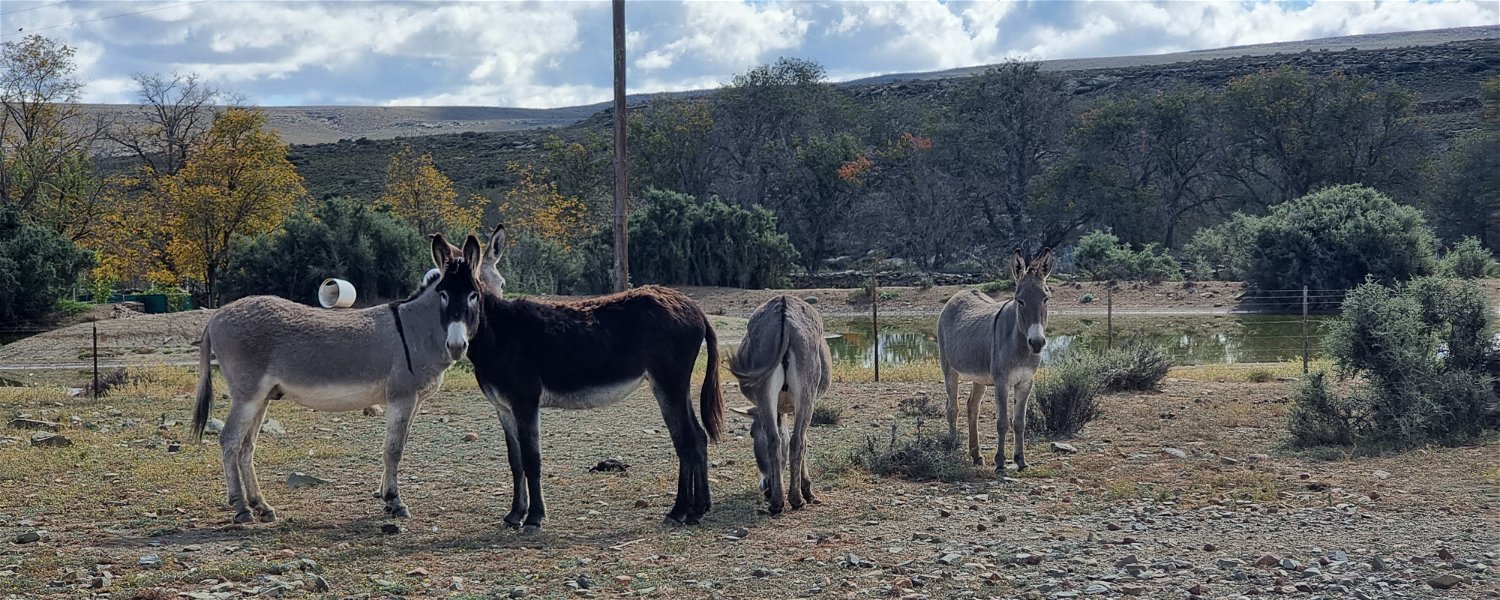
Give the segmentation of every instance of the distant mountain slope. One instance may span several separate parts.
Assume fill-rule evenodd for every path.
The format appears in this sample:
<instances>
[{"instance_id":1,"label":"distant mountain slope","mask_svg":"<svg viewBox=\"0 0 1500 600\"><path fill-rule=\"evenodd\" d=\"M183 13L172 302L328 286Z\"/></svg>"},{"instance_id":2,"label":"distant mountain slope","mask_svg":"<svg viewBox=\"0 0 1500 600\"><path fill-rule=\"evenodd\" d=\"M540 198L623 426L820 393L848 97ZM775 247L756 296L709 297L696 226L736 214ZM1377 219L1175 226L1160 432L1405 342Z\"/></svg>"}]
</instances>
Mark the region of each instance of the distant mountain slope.
<instances>
[{"instance_id":1,"label":"distant mountain slope","mask_svg":"<svg viewBox=\"0 0 1500 600\"><path fill-rule=\"evenodd\" d=\"M1336 59L1333 63L1315 56L1300 62L1342 64L1354 71L1385 62L1393 69L1407 69L1412 75L1404 80L1420 79L1427 60L1442 60L1454 50L1500 44L1500 25L1492 26L1350 36L1155 55L1053 60L1041 63L1046 70L1078 72L1074 78L1084 93L1122 81L1146 81L1166 78L1219 79L1233 65L1300 64L1293 55L1312 53ZM548 109L489 107L404 107L316 106L267 108L270 126L291 144L315 144L368 138L373 140L470 132L485 133L510 132L572 126L608 108L607 103ZM942 81L985 71L986 65L932 72L882 75L843 83L858 94L926 81L940 87ZM1463 96L1463 82L1419 81L1414 85L1408 81L1396 80L1430 100ZM1379 52L1402 48L1431 48L1450 43L1451 47L1440 56L1414 57L1410 60ZM135 114L134 107L123 105L93 105L91 109L127 117ZM631 95L631 103L644 102L651 94ZM711 90L672 93L672 95L703 95ZM1496 65L1479 65L1480 70Z\"/></svg>"}]
</instances>

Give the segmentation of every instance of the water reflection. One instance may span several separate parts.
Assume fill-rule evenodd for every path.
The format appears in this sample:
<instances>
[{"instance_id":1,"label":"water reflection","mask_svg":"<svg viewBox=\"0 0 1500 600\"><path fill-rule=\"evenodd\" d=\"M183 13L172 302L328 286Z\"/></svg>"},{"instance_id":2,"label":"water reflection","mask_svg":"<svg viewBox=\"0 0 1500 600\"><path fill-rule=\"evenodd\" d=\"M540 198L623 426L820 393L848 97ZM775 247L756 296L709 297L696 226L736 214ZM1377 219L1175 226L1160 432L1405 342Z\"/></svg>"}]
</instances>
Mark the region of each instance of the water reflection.
<instances>
[{"instance_id":1,"label":"water reflection","mask_svg":"<svg viewBox=\"0 0 1500 600\"><path fill-rule=\"evenodd\" d=\"M1287 361L1300 358L1302 350L1302 323L1299 315L1194 315L1190 316L1116 317L1114 324L1116 342L1131 337L1139 337L1162 347L1176 364L1195 364ZM936 316L928 317L894 317L881 319L880 354L883 366L936 359ZM835 360L867 367L873 366L874 348L869 318L828 318L827 331L836 336L828 340ZM1055 316L1049 319L1049 339L1043 358L1076 344L1101 350L1108 344L1105 319L1098 317ZM1330 317L1311 317L1309 328L1311 351L1314 357L1320 356L1320 337L1323 323Z\"/></svg>"}]
</instances>

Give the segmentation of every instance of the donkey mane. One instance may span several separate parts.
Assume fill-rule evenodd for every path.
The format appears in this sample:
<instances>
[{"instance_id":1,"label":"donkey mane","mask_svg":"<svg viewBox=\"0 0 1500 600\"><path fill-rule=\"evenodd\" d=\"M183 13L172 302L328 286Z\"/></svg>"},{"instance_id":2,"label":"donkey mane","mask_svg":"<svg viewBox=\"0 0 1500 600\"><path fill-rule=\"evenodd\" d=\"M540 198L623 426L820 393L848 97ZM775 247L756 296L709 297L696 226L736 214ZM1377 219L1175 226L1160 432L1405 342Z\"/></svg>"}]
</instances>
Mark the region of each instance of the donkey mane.
<instances>
[{"instance_id":1,"label":"donkey mane","mask_svg":"<svg viewBox=\"0 0 1500 600\"><path fill-rule=\"evenodd\" d=\"M654 285L647 285L616 294L576 300L550 300L524 296L510 300L486 294L485 299L487 309L497 308L508 311L511 315L525 318L541 324L544 330L595 322L600 311L618 309L622 304L641 299L649 299L668 309L667 313L673 321L683 324L693 324L698 321L697 308L687 297L674 290Z\"/></svg>"}]
</instances>

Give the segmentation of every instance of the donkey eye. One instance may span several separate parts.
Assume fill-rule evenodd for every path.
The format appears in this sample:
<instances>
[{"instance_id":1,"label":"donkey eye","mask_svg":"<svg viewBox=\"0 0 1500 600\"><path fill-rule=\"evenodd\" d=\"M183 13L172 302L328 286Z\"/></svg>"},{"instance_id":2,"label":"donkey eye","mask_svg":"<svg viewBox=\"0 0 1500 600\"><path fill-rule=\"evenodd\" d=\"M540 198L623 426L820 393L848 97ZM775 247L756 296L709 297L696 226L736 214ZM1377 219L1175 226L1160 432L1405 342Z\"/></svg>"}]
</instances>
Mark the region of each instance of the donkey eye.
<instances>
[{"instance_id":1,"label":"donkey eye","mask_svg":"<svg viewBox=\"0 0 1500 600\"><path fill-rule=\"evenodd\" d=\"M446 291L440 291L438 295L441 304L446 306L448 302L448 295Z\"/></svg>"},{"instance_id":2,"label":"donkey eye","mask_svg":"<svg viewBox=\"0 0 1500 600\"><path fill-rule=\"evenodd\" d=\"M1017 299L1018 305L1024 307L1026 304L1024 300Z\"/></svg>"},{"instance_id":3,"label":"donkey eye","mask_svg":"<svg viewBox=\"0 0 1500 600\"><path fill-rule=\"evenodd\" d=\"M470 292L468 296L468 303L471 305L476 305L479 300L479 296L480 296L478 292Z\"/></svg>"}]
</instances>

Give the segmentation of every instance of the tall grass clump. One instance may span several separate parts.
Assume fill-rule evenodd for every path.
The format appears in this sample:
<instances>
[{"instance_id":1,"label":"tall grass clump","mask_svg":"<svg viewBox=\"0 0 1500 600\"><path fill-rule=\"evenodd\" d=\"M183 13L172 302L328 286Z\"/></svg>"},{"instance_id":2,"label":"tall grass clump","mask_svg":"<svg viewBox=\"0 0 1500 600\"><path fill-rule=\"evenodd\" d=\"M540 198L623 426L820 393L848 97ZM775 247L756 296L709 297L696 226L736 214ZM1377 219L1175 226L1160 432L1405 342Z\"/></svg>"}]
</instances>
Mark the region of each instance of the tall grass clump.
<instances>
[{"instance_id":1,"label":"tall grass clump","mask_svg":"<svg viewBox=\"0 0 1500 600\"><path fill-rule=\"evenodd\" d=\"M1067 437L1075 434L1100 414L1099 395L1106 389L1110 372L1103 357L1097 352L1074 347L1055 355L1043 371L1038 373L1035 380L1033 406L1028 413L1028 428L1037 433L1053 437Z\"/></svg>"},{"instance_id":2,"label":"tall grass clump","mask_svg":"<svg viewBox=\"0 0 1500 600\"><path fill-rule=\"evenodd\" d=\"M952 482L972 480L978 472L961 452L957 440L945 434L937 435L923 434L924 419L918 418L915 423L915 435L910 437L900 436L898 423L892 423L888 439L883 442L872 436L867 436L862 444L849 454L850 463L877 475L895 477L916 481L937 481Z\"/></svg>"},{"instance_id":3,"label":"tall grass clump","mask_svg":"<svg viewBox=\"0 0 1500 600\"><path fill-rule=\"evenodd\" d=\"M1325 342L1337 379L1345 384L1342 392L1334 389L1322 375L1305 378L1287 420L1293 446L1354 445L1400 447L1469 440L1481 433L1489 416L1488 399L1500 360L1493 341L1492 308L1486 295L1475 281L1426 277L1393 288L1369 282L1347 294L1340 318L1331 325Z\"/></svg>"},{"instance_id":4,"label":"tall grass clump","mask_svg":"<svg viewBox=\"0 0 1500 600\"><path fill-rule=\"evenodd\" d=\"M1161 347L1150 343L1142 338L1131 338L1126 340L1118 347L1103 354L1102 360L1106 378L1105 387L1106 391L1142 391L1158 389L1172 365Z\"/></svg>"}]
</instances>

